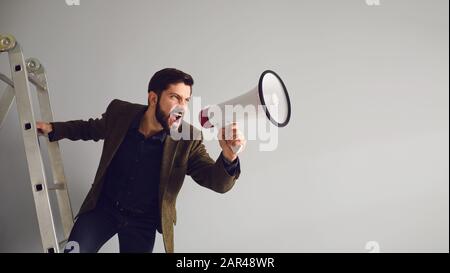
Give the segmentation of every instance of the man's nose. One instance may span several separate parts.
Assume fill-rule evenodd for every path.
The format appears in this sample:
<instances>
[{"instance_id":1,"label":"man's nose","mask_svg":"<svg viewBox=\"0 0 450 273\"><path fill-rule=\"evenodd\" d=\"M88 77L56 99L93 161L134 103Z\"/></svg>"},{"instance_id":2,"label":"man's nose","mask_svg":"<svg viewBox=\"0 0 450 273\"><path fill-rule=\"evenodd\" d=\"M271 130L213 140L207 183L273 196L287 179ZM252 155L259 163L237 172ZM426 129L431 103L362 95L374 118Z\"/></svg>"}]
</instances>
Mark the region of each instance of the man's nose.
<instances>
[{"instance_id":1,"label":"man's nose","mask_svg":"<svg viewBox=\"0 0 450 273\"><path fill-rule=\"evenodd\" d=\"M172 109L176 111L182 111L183 113L187 111L188 109L188 104L186 103L177 103Z\"/></svg>"},{"instance_id":2,"label":"man's nose","mask_svg":"<svg viewBox=\"0 0 450 273\"><path fill-rule=\"evenodd\" d=\"M185 100L182 101L178 104L183 108L185 109L183 110L186 110L188 106L188 102Z\"/></svg>"}]
</instances>

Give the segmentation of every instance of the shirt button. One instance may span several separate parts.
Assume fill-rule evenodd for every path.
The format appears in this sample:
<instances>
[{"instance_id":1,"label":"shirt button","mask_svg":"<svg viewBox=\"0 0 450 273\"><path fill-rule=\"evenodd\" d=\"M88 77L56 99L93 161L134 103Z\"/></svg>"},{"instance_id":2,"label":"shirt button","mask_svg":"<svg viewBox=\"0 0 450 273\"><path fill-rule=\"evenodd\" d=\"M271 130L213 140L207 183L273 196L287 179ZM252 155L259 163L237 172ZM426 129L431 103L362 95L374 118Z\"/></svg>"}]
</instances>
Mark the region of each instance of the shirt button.
<instances>
[{"instance_id":1,"label":"shirt button","mask_svg":"<svg viewBox=\"0 0 450 273\"><path fill-rule=\"evenodd\" d=\"M130 177L130 180L134 180L134 177Z\"/></svg>"}]
</instances>

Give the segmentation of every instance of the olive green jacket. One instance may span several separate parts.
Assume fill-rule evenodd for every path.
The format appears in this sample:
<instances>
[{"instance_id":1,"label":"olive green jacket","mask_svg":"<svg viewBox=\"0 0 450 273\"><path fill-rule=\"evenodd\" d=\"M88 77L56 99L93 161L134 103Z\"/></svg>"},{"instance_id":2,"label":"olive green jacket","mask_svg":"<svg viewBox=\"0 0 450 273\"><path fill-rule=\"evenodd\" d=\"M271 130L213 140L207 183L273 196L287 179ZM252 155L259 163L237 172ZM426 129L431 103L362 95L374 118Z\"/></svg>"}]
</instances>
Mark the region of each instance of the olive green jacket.
<instances>
[{"instance_id":1,"label":"olive green jacket","mask_svg":"<svg viewBox=\"0 0 450 273\"><path fill-rule=\"evenodd\" d=\"M157 230L162 233L166 254L174 251L173 227L176 222L176 198L181 188L186 174L191 176L197 183L219 193L224 193L230 190L239 176L240 170L234 176L230 176L225 170L223 161L220 157L215 161L208 155L203 144L201 131L184 121L180 127L188 125L192 138L176 140L169 136L165 139L161 164L159 194L159 206L161 218ZM76 120L64 122L52 122L53 130L51 136L51 141L56 141L66 138L72 140L92 140L96 141L104 140L102 153L98 169L95 176L94 182L82 205L78 215L94 209L101 191L107 169L126 134L133 119L137 114L145 109L146 105L135 104L119 100L113 100L108 106L106 111L101 118L85 120Z\"/></svg>"}]
</instances>

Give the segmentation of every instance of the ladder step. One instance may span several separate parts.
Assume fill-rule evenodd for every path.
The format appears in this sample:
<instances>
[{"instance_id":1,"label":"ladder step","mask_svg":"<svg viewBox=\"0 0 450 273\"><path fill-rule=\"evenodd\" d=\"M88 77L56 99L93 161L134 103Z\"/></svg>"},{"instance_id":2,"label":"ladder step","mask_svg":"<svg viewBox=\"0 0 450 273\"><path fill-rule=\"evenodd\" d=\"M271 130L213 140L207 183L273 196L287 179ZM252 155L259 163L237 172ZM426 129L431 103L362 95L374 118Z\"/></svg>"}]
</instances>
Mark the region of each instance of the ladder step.
<instances>
[{"instance_id":1,"label":"ladder step","mask_svg":"<svg viewBox=\"0 0 450 273\"><path fill-rule=\"evenodd\" d=\"M50 186L48 186L48 190L65 190L66 188L64 184L54 184Z\"/></svg>"},{"instance_id":2,"label":"ladder step","mask_svg":"<svg viewBox=\"0 0 450 273\"><path fill-rule=\"evenodd\" d=\"M46 91L47 89L46 85L40 81L37 77L29 73L28 78L32 84L33 83L36 86ZM1 80L7 84L12 87L14 87L14 83L9 77L2 73L0 73L0 80Z\"/></svg>"},{"instance_id":3,"label":"ladder step","mask_svg":"<svg viewBox=\"0 0 450 273\"><path fill-rule=\"evenodd\" d=\"M0 80L1 80L6 83L12 87L14 87L14 83L10 78L5 75L1 73L0 74Z\"/></svg>"}]
</instances>

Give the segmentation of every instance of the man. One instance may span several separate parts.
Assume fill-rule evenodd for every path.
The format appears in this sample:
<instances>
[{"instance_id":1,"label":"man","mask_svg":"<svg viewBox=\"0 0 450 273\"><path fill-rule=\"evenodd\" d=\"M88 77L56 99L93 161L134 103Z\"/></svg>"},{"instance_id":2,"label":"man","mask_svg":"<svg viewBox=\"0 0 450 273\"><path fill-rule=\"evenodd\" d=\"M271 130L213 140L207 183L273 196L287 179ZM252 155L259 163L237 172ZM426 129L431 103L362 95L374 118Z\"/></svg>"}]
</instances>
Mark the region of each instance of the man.
<instances>
[{"instance_id":1,"label":"man","mask_svg":"<svg viewBox=\"0 0 450 273\"><path fill-rule=\"evenodd\" d=\"M48 135L50 141L57 141L64 138L72 140L104 140L103 149L99 166L92 187L82 205L68 240L77 242L81 252L96 252L114 235L118 233L120 252L152 252L155 239L155 229L162 234L166 253L174 252L173 227L176 222L176 197L181 188L185 175L190 175L198 184L220 193L225 193L231 189L240 173L240 165L238 157L230 147L234 145L245 145L246 141L236 126L232 126L232 137L228 140L224 138L224 129L220 132L219 142L222 152L216 161L212 160L202 143L201 132L181 119L192 93L193 80L191 76L177 69L168 68L158 72L151 78L148 88L148 106L113 99L100 119L78 120L63 122L37 122L37 128L40 133ZM187 128L193 138L187 139L172 138L170 134Z\"/></svg>"}]
</instances>

